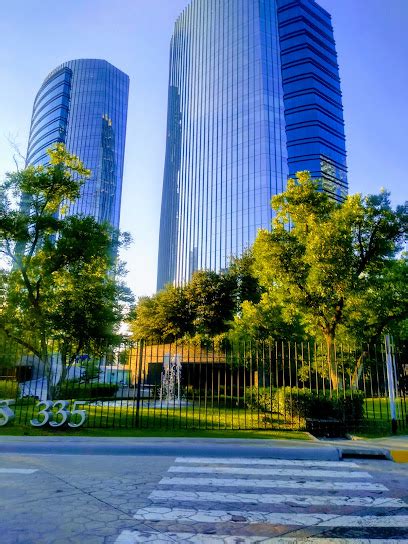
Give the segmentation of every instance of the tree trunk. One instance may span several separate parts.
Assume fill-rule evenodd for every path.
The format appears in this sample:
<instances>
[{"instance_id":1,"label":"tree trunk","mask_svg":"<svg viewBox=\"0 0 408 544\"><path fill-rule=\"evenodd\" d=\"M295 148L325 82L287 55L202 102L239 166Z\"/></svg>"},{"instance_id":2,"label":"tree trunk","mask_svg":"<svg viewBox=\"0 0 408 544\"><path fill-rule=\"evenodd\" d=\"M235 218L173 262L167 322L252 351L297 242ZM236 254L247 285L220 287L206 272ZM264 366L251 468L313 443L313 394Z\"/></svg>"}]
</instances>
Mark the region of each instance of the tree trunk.
<instances>
[{"instance_id":1,"label":"tree trunk","mask_svg":"<svg viewBox=\"0 0 408 544\"><path fill-rule=\"evenodd\" d=\"M359 358L358 358L355 369L351 378L351 385L352 389L358 390L359 382L360 381L363 370L363 363L366 353L367 352L363 351Z\"/></svg>"},{"instance_id":2,"label":"tree trunk","mask_svg":"<svg viewBox=\"0 0 408 544\"><path fill-rule=\"evenodd\" d=\"M61 386L64 382L66 378L68 370L67 359L67 354L66 352L63 348L60 353L61 357L61 375L59 380L57 384L56 382L53 387L53 398L59 399L60 397L61 390Z\"/></svg>"},{"instance_id":3,"label":"tree trunk","mask_svg":"<svg viewBox=\"0 0 408 544\"><path fill-rule=\"evenodd\" d=\"M40 348L41 355L41 359L44 365L44 377L47 381L47 400L53 400L53 388L51 384L52 380L52 370L48 355L48 347L47 342L44 336L42 336L40 342L41 347Z\"/></svg>"},{"instance_id":4,"label":"tree trunk","mask_svg":"<svg viewBox=\"0 0 408 544\"><path fill-rule=\"evenodd\" d=\"M339 379L336 364L335 350L334 335L330 333L326 333L325 336L327 352L327 367L329 374L330 379L333 392L334 391L338 391L339 387Z\"/></svg>"}]
</instances>

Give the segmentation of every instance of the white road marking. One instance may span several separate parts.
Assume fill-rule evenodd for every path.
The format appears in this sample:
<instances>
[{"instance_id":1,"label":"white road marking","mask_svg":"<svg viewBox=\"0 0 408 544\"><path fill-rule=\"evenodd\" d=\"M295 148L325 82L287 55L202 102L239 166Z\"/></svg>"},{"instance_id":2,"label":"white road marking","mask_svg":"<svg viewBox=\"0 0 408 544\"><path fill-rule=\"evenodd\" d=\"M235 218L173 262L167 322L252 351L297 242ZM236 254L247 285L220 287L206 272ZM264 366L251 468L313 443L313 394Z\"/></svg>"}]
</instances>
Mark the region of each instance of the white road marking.
<instances>
[{"instance_id":1,"label":"white road marking","mask_svg":"<svg viewBox=\"0 0 408 544\"><path fill-rule=\"evenodd\" d=\"M280 459L238 458L216 458L180 457L175 460L176 463L209 464L222 464L231 465L235 464L242 465L259 465L276 466L287 465L303 467L316 467L341 468L345 469L354 468L360 468L360 466L353 462L335 461L293 460Z\"/></svg>"},{"instance_id":2,"label":"white road marking","mask_svg":"<svg viewBox=\"0 0 408 544\"><path fill-rule=\"evenodd\" d=\"M249 475L272 476L284 476L326 478L349 478L353 479L364 478L373 478L368 472L359 472L361 471L349 472L330 470L285 468L252 468L216 466L203 467L189 466L183 466L177 465L169 468L167 472L176 473L195 473L228 474Z\"/></svg>"},{"instance_id":3,"label":"white road marking","mask_svg":"<svg viewBox=\"0 0 408 544\"><path fill-rule=\"evenodd\" d=\"M226 535L217 535L197 533L181 533L169 532L159 533L155 531L135 531L125 530L119 536L114 544L136 544L148 542L153 542L156 544L165 544L178 542L182 542L188 544L236 544L245 542L245 544L351 544L391 544L408 544L408 539L378 539L330 538L304 538L252 536Z\"/></svg>"},{"instance_id":4,"label":"white road marking","mask_svg":"<svg viewBox=\"0 0 408 544\"><path fill-rule=\"evenodd\" d=\"M383 527L402 528L408 528L408 515L376 516L369 515L365 516L340 515L317 513L310 514L302 513L283 513L248 511L201 510L192 508L173 508L153 506L139 509L133 517L141 521L166 521L189 522L218 523L223 522L262 523L292 526L345 527L374 527L379 528Z\"/></svg>"},{"instance_id":5,"label":"white road marking","mask_svg":"<svg viewBox=\"0 0 408 544\"><path fill-rule=\"evenodd\" d=\"M149 498L159 500L190 501L203 501L252 504L284 504L304 506L348 506L371 507L382 507L393 508L408 507L408 504L401 499L384 497L380 498L368 497L357 497L335 496L264 494L254 493L229 493L215 492L164 490L155 490L150 494Z\"/></svg>"},{"instance_id":6,"label":"white road marking","mask_svg":"<svg viewBox=\"0 0 408 544\"><path fill-rule=\"evenodd\" d=\"M0 468L0 474L30 474L34 473L38 471L38 469L26 469L10 468L8 469L4 468Z\"/></svg>"},{"instance_id":7,"label":"white road marking","mask_svg":"<svg viewBox=\"0 0 408 544\"><path fill-rule=\"evenodd\" d=\"M252 479L228 478L202 478L164 477L158 484L165 485L196 486L234 487L246 488L244 487L271 488L311 489L324 490L335 490L372 491L388 491L388 488L381 484L366 482L358 482L318 481L278 480Z\"/></svg>"}]
</instances>

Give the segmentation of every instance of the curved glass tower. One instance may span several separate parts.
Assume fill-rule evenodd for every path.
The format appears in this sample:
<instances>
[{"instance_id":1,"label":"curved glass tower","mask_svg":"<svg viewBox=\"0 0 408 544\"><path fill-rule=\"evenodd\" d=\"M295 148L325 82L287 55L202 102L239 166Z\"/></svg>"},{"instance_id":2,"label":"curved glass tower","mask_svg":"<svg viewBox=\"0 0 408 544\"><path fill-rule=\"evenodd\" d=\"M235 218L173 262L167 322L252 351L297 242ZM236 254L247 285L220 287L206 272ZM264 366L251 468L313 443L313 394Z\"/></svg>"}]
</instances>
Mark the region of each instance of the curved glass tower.
<instances>
[{"instance_id":1,"label":"curved glass tower","mask_svg":"<svg viewBox=\"0 0 408 544\"><path fill-rule=\"evenodd\" d=\"M69 151L79 157L91 172L91 177L82 187L79 199L70 205L67 213L90 215L100 222L108 222L117 229L119 225L127 114L129 80L128 76L104 60L90 59L80 59L63 63L49 74L42 85L34 101L27 155L27 164L38 165L48 162L47 148L58 142L64 143Z\"/></svg>"},{"instance_id":2,"label":"curved glass tower","mask_svg":"<svg viewBox=\"0 0 408 544\"><path fill-rule=\"evenodd\" d=\"M171 42L166 153L163 186L159 245L157 289L161 289L166 283L184 284L196 269L222 270L227 267L232 256L238 256L254 241L258 228L269 228L272 218L271 197L283 191L289 174L308 169L319 178L325 168L332 183L345 173L344 135L336 58L329 15L312 0L192 0L177 20ZM334 89L325 91L329 83ZM341 187L346 187L343 176Z\"/></svg>"},{"instance_id":3,"label":"curved glass tower","mask_svg":"<svg viewBox=\"0 0 408 544\"><path fill-rule=\"evenodd\" d=\"M158 289L168 282L185 283L194 270L203 268L219 270L227 267L230 256L239 254L253 242L258 228L270 226L271 217L270 197L282 191L287 177L287 162L284 123L283 97L280 68L278 27L275 0L193 0L176 22L171 44L167 146L164 179L159 248Z\"/></svg>"}]
</instances>

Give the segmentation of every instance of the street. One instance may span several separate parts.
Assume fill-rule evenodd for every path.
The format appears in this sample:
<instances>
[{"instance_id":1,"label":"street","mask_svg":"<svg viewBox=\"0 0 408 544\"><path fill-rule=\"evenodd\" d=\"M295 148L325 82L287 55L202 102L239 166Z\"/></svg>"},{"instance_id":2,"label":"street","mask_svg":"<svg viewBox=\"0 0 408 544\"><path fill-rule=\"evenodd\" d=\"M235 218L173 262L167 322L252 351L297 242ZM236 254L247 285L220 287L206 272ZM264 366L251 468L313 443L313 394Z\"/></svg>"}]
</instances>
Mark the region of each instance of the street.
<instances>
[{"instance_id":1,"label":"street","mask_svg":"<svg viewBox=\"0 0 408 544\"><path fill-rule=\"evenodd\" d=\"M313 544L328 543L408 543L408 466L385 460L333 460L331 449L322 447L323 454L313 460L313 449L306 447L297 457L295 448L284 458L272 457L265 443L250 453L246 446L225 448L215 443L207 450L205 444L192 455L192 450L180 448L178 455L164 449L161 454L153 449L152 454L130 455L95 455L48 453L13 452L0 454L0 544L115 544L132 544L141 542L230 543L270 543L294 544L306 541Z\"/></svg>"}]
</instances>

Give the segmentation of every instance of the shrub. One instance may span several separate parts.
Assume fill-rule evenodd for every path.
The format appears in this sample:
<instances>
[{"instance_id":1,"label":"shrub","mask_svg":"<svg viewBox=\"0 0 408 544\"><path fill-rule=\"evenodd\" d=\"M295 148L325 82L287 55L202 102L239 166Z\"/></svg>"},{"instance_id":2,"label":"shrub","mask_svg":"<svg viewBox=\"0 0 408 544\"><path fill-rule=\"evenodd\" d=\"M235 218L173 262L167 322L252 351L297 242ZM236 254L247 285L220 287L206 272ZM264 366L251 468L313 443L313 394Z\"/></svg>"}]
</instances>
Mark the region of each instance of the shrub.
<instances>
[{"instance_id":1,"label":"shrub","mask_svg":"<svg viewBox=\"0 0 408 544\"><path fill-rule=\"evenodd\" d=\"M73 380L72 381L68 381L61 384L59 397L64 398L81 400L88 399L92 399L113 398L118 390L118 385L116 384L90 383L86 384L80 384Z\"/></svg>"},{"instance_id":2,"label":"shrub","mask_svg":"<svg viewBox=\"0 0 408 544\"><path fill-rule=\"evenodd\" d=\"M336 397L337 403L338 419L342 419L344 421L361 421L364 416L364 404L365 396L363 391L358 390L354 391L346 390L343 395L340 391Z\"/></svg>"},{"instance_id":3,"label":"shrub","mask_svg":"<svg viewBox=\"0 0 408 544\"><path fill-rule=\"evenodd\" d=\"M15 399L18 395L18 384L16 381L6 380L4 381L0 381L0 400L13 399Z\"/></svg>"},{"instance_id":4,"label":"shrub","mask_svg":"<svg viewBox=\"0 0 408 544\"><path fill-rule=\"evenodd\" d=\"M277 389L261 387L251 387L245 389L245 404L250 410L265 413L279 413L289 419L336 419L342 422L352 423L362 421L364 414L364 392L347 390L332 393L306 389L288 387Z\"/></svg>"},{"instance_id":5,"label":"shrub","mask_svg":"<svg viewBox=\"0 0 408 544\"><path fill-rule=\"evenodd\" d=\"M329 418L333 418L343 422L353 422L362 421L364 414L364 393L358 390L354 391L348 390L330 393L330 391L325 392L313 390L286 387L278 390L277 399L279 406L279 411L296 418L324 419Z\"/></svg>"},{"instance_id":6,"label":"shrub","mask_svg":"<svg viewBox=\"0 0 408 544\"><path fill-rule=\"evenodd\" d=\"M270 388L264 387L258 387L255 386L251 387L247 387L245 390L245 403L246 407L252 411L259 411L263 413L270 413L276 411L276 397L275 395L276 391Z\"/></svg>"}]
</instances>

